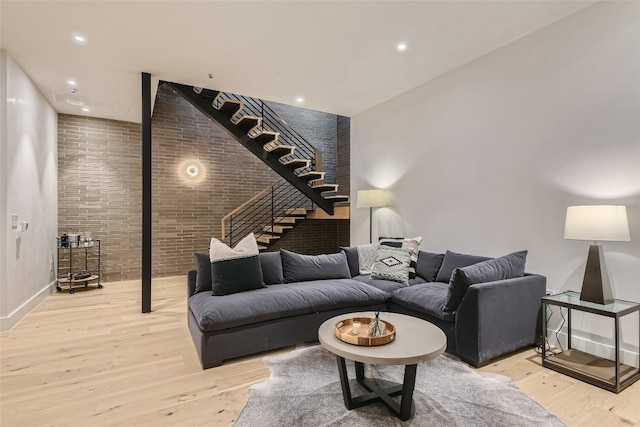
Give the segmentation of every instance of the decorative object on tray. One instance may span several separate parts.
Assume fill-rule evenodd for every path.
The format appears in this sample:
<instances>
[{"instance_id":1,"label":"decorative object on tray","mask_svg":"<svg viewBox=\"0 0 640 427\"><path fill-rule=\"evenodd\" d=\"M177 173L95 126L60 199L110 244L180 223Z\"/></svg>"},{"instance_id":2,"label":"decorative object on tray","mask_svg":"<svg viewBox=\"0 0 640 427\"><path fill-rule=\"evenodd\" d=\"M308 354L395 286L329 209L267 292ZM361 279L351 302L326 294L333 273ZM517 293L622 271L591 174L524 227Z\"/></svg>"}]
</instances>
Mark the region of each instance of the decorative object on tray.
<instances>
[{"instance_id":1,"label":"decorative object on tray","mask_svg":"<svg viewBox=\"0 0 640 427\"><path fill-rule=\"evenodd\" d=\"M382 336L386 334L386 326L384 322L381 322L379 318L380 313L379 311L375 313L375 319L369 324L369 328L368 332L371 337L378 337Z\"/></svg>"},{"instance_id":2,"label":"decorative object on tray","mask_svg":"<svg viewBox=\"0 0 640 427\"><path fill-rule=\"evenodd\" d=\"M338 322L335 328L335 334L338 339L347 343L362 346L375 346L387 344L394 340L396 333L395 326L389 322L378 319L379 311L376 315L376 319L359 317L345 319ZM371 326L377 320L378 323L377 330L383 332L379 335L373 336L370 334Z\"/></svg>"}]
</instances>

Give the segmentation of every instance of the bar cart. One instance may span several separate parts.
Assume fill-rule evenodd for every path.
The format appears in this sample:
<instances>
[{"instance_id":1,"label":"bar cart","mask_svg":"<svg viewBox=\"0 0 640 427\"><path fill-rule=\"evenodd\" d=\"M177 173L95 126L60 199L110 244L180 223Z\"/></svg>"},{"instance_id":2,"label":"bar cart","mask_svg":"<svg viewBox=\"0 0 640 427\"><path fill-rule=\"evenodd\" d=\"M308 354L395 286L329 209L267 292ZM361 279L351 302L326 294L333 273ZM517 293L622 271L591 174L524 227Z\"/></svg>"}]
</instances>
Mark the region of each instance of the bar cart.
<instances>
[{"instance_id":1,"label":"bar cart","mask_svg":"<svg viewBox=\"0 0 640 427\"><path fill-rule=\"evenodd\" d=\"M98 239L79 239L69 239L65 234L62 238L57 238L57 280L56 287L57 291L61 291L63 286L68 286L70 295L74 293L73 287L77 285L83 285L87 288L90 283L97 283L97 288L103 288L101 281L101 241Z\"/></svg>"}]
</instances>

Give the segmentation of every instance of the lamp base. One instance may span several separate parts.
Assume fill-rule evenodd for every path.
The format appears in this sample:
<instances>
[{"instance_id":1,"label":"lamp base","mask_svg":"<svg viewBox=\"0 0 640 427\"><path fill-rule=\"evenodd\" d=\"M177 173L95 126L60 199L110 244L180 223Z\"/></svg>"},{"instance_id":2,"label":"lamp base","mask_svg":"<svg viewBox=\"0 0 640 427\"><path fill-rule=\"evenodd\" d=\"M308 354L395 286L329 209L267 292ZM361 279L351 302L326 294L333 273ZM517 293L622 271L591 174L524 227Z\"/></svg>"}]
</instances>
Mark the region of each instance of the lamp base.
<instances>
[{"instance_id":1,"label":"lamp base","mask_svg":"<svg viewBox=\"0 0 640 427\"><path fill-rule=\"evenodd\" d=\"M601 304L609 304L614 301L613 294L607 269L603 250L601 244L591 244L589 250L582 287L580 295L580 300Z\"/></svg>"}]
</instances>

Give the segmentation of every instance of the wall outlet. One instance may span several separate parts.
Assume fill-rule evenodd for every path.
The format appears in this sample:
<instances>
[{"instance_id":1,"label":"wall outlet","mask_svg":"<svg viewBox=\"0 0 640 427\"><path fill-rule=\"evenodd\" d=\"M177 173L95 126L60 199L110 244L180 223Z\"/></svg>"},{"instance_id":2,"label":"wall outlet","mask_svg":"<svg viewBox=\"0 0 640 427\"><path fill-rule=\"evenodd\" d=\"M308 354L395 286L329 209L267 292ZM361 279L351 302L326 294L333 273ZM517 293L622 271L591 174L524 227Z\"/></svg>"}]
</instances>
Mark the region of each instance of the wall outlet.
<instances>
[{"instance_id":1,"label":"wall outlet","mask_svg":"<svg viewBox=\"0 0 640 427\"><path fill-rule=\"evenodd\" d=\"M19 224L19 215L17 214L12 214L12 227L13 229L17 229Z\"/></svg>"},{"instance_id":2,"label":"wall outlet","mask_svg":"<svg viewBox=\"0 0 640 427\"><path fill-rule=\"evenodd\" d=\"M53 259L51 259L50 262L50 271L53 271L53 267L54 267L53 263Z\"/></svg>"}]
</instances>

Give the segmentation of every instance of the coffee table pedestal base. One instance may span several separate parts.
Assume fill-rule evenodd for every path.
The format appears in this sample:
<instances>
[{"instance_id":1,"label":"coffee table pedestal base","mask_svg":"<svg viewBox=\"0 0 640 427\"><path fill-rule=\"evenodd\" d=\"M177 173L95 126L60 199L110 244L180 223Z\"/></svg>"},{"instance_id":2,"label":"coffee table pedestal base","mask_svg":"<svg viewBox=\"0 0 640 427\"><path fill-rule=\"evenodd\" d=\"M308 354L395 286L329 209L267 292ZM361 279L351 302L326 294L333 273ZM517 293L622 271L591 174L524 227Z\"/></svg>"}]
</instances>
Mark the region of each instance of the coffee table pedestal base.
<instances>
[{"instance_id":1,"label":"coffee table pedestal base","mask_svg":"<svg viewBox=\"0 0 640 427\"><path fill-rule=\"evenodd\" d=\"M417 364L406 365L404 375L403 384L384 389L375 384L372 380L364 376L364 364L360 362L355 361L356 378L357 382L370 392L356 397L352 397L349 381L347 374L345 358L337 356L338 367L342 389L344 402L347 409L351 410L375 402L381 402L391 410L400 420L405 421L410 419L417 368ZM392 397L400 395L401 399L399 403L392 399Z\"/></svg>"}]
</instances>

